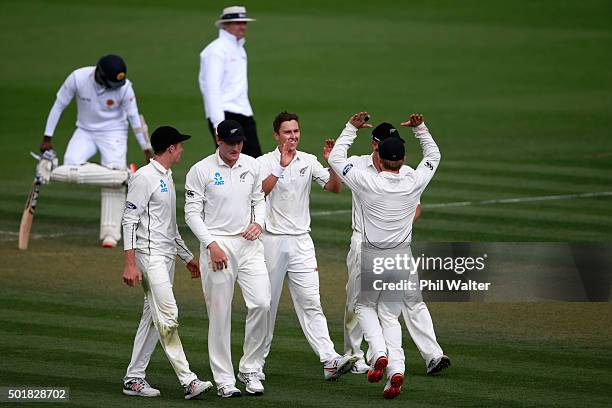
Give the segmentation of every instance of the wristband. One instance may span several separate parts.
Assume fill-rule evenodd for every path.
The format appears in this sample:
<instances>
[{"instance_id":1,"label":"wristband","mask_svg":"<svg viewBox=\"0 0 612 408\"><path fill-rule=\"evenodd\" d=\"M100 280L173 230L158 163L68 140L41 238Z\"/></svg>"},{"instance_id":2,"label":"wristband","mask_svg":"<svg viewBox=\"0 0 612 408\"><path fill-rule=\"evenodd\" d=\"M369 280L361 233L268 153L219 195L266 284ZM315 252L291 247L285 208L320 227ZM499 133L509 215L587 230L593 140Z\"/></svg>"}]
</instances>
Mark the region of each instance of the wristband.
<instances>
[{"instance_id":1,"label":"wristband","mask_svg":"<svg viewBox=\"0 0 612 408\"><path fill-rule=\"evenodd\" d=\"M281 164L277 164L275 168L273 169L271 174L276 177L279 178L282 176L286 168L281 166L279 165Z\"/></svg>"}]
</instances>

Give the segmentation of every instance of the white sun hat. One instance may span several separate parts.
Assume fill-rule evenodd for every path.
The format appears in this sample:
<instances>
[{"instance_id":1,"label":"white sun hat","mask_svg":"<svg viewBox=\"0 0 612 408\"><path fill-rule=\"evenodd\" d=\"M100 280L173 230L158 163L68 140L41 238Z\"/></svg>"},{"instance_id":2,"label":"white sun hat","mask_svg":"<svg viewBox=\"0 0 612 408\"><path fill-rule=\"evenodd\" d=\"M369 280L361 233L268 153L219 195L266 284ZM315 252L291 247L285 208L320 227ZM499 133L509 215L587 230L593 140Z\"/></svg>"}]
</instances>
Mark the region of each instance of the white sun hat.
<instances>
[{"instance_id":1,"label":"white sun hat","mask_svg":"<svg viewBox=\"0 0 612 408\"><path fill-rule=\"evenodd\" d=\"M248 18L246 12L246 8L242 6L231 6L223 9L220 19L215 22L215 26L220 27L223 23L232 22L246 22L257 21L254 19Z\"/></svg>"}]
</instances>

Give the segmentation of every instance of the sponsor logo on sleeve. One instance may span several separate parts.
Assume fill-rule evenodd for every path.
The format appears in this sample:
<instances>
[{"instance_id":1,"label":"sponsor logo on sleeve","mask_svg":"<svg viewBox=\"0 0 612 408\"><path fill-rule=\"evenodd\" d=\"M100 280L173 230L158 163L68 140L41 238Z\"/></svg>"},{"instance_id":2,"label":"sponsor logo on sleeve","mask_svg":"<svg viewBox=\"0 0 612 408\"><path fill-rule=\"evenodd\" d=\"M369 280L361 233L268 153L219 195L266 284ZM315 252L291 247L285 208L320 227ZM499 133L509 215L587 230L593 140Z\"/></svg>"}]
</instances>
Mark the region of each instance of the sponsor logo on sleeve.
<instances>
[{"instance_id":1,"label":"sponsor logo on sleeve","mask_svg":"<svg viewBox=\"0 0 612 408\"><path fill-rule=\"evenodd\" d=\"M353 164L351 163L350 163L346 165L342 171L343 176L347 176L345 175L353 168Z\"/></svg>"},{"instance_id":2,"label":"sponsor logo on sleeve","mask_svg":"<svg viewBox=\"0 0 612 408\"><path fill-rule=\"evenodd\" d=\"M190 198L193 198L195 195L194 191L190 190L186 190L186 196Z\"/></svg>"},{"instance_id":3,"label":"sponsor logo on sleeve","mask_svg":"<svg viewBox=\"0 0 612 408\"><path fill-rule=\"evenodd\" d=\"M133 203L129 201L126 201L125 206L126 209L130 209L133 210L137 209L137 206Z\"/></svg>"},{"instance_id":4,"label":"sponsor logo on sleeve","mask_svg":"<svg viewBox=\"0 0 612 408\"><path fill-rule=\"evenodd\" d=\"M426 161L425 164L425 166L431 170L434 170L434 166L428 161Z\"/></svg>"}]
</instances>

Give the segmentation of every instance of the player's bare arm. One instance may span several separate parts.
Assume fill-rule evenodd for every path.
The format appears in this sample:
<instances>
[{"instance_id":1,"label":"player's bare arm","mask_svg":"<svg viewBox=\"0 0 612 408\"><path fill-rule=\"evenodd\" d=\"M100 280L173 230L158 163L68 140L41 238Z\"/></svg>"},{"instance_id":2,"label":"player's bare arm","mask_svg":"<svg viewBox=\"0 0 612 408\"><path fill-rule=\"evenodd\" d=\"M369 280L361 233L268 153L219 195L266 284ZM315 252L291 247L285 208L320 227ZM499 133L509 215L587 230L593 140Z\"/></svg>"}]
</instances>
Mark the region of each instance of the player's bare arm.
<instances>
[{"instance_id":1,"label":"player's bare arm","mask_svg":"<svg viewBox=\"0 0 612 408\"><path fill-rule=\"evenodd\" d=\"M411 127L415 127L418 126L423 123L423 116L422 114L414 113L416 114L411 114L409 120L400 123L401 126Z\"/></svg>"},{"instance_id":2,"label":"player's bare arm","mask_svg":"<svg viewBox=\"0 0 612 408\"><path fill-rule=\"evenodd\" d=\"M329 170L330 174L330 180L325 184L324 188L328 191L335 193L339 193L342 189L342 182L340 177L336 174L334 170L330 168ZM324 141L323 156L326 163L335 144L335 139L328 139Z\"/></svg>"},{"instance_id":3,"label":"player's bare arm","mask_svg":"<svg viewBox=\"0 0 612 408\"><path fill-rule=\"evenodd\" d=\"M262 232L262 226L257 223L251 223L245 230L241 235L244 238L250 241L254 241L254 240L258 239Z\"/></svg>"},{"instance_id":4,"label":"player's bare arm","mask_svg":"<svg viewBox=\"0 0 612 408\"><path fill-rule=\"evenodd\" d=\"M262 181L262 188L266 196L270 193L276 184L282 172L291 162L294 156L289 151L289 147L287 143L281 143L279 149L281 156L279 162L280 169L276 169Z\"/></svg>"},{"instance_id":5,"label":"player's bare arm","mask_svg":"<svg viewBox=\"0 0 612 408\"><path fill-rule=\"evenodd\" d=\"M137 268L135 260L135 249L125 250L125 259L123 276L123 280L129 287L134 287L136 280L141 283L142 279L142 275L139 269Z\"/></svg>"},{"instance_id":6,"label":"player's bare arm","mask_svg":"<svg viewBox=\"0 0 612 408\"><path fill-rule=\"evenodd\" d=\"M366 123L369 119L370 115L366 112L358 112L349 118L349 123L358 129L367 128L371 128L374 127L370 124Z\"/></svg>"},{"instance_id":7,"label":"player's bare arm","mask_svg":"<svg viewBox=\"0 0 612 408\"><path fill-rule=\"evenodd\" d=\"M186 268L190 271L192 279L195 279L200 278L200 270L199 261L195 258L186 264Z\"/></svg>"},{"instance_id":8,"label":"player's bare arm","mask_svg":"<svg viewBox=\"0 0 612 408\"><path fill-rule=\"evenodd\" d=\"M52 141L51 143L52 137L50 136L44 135L41 143L39 148L41 152L47 151L48 150L52 150L53 148Z\"/></svg>"},{"instance_id":9,"label":"player's bare arm","mask_svg":"<svg viewBox=\"0 0 612 408\"><path fill-rule=\"evenodd\" d=\"M227 268L228 264L228 258L225 252L217 243L216 241L213 241L208 247L209 252L213 271L215 271Z\"/></svg>"}]
</instances>

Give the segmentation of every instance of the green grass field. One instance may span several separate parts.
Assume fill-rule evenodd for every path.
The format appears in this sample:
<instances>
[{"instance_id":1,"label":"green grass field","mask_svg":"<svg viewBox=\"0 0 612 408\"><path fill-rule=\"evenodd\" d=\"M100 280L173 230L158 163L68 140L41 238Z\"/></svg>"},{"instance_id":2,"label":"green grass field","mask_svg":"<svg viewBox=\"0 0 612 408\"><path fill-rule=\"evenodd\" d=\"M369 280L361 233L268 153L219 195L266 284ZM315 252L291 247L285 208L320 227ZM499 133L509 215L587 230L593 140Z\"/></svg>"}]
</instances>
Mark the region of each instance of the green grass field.
<instances>
[{"instance_id":1,"label":"green grass field","mask_svg":"<svg viewBox=\"0 0 612 408\"><path fill-rule=\"evenodd\" d=\"M442 152L441 166L422 199L423 213L413 236L418 241L612 241L612 30L609 1L560 1L516 2L492 1L368 2L356 1L246 2L249 13L258 19L248 30L250 97L264 150L272 150L271 123L275 114L284 109L301 114L302 150L320 154L323 139L337 136L350 113L368 109L375 124L381 121L399 122L412 112L422 112ZM37 149L56 90L72 69L94 64L101 55L113 52L125 57L141 111L153 127L168 123L193 136L175 173L180 223L185 240L195 249L197 243L182 221L183 180L190 165L213 151L197 83L200 50L217 35L213 23L225 3L189 1L22 1L0 2L0 37L4 46L0 77L3 191L0 206L0 386L69 386L73 406L177 406L185 403L172 370L159 349L155 354L147 377L163 391L160 400L133 400L120 394L120 381L129 359L142 301L140 288L130 290L121 283L122 251L97 248L99 193L95 188L57 185L43 186L29 250L19 253L15 236L35 166L27 152ZM425 377L421 358L405 333L408 376L404 393L394 404L417 406L609 406L612 399L612 308L609 303L558 303L516 304L432 303L430 307L440 342L453 361L453 367L438 378ZM321 369L302 334L286 292L267 369L269 378L264 398L225 402L210 394L205 404L268 406L369 406L379 401L382 387L368 384L364 377L350 376L337 383L323 383ZM311 201L312 227L321 269L321 293L334 343L341 348L346 255L350 234L350 192L335 196L314 188ZM175 290L181 313L181 337L193 369L210 378L206 347L207 323L199 282L188 281L186 273L177 275ZM73 105L63 114L54 143L61 156L74 128L75 110ZM236 364L243 334L244 310L237 292L233 345ZM351 153L368 154L369 136L364 131ZM408 163L415 165L421 156L416 141L408 142ZM130 136L130 161L143 162L134 139ZM495 201L517 198L517 202Z\"/></svg>"}]
</instances>

